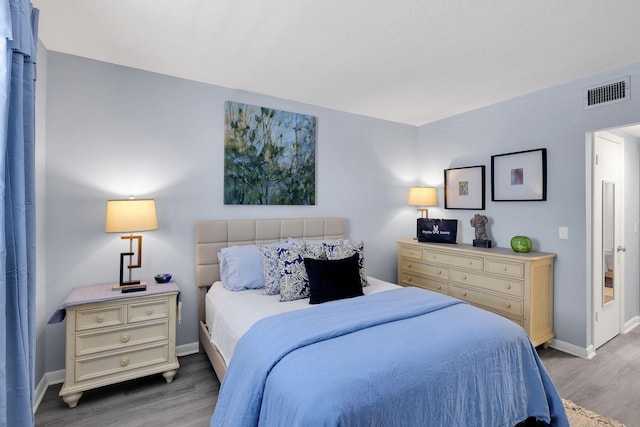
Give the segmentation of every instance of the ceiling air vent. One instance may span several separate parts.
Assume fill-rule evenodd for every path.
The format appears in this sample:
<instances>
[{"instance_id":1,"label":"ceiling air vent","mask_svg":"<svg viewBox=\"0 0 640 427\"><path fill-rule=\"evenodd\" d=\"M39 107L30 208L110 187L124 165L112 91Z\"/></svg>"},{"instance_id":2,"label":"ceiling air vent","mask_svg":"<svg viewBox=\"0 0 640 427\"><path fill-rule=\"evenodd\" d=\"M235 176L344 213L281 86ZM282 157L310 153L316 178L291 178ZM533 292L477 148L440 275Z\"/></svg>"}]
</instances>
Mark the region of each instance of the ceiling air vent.
<instances>
[{"instance_id":1,"label":"ceiling air vent","mask_svg":"<svg viewBox=\"0 0 640 427\"><path fill-rule=\"evenodd\" d=\"M588 109L613 103L629 100L630 98L630 78L628 76L622 79L586 89L584 95L585 103L584 108Z\"/></svg>"}]
</instances>

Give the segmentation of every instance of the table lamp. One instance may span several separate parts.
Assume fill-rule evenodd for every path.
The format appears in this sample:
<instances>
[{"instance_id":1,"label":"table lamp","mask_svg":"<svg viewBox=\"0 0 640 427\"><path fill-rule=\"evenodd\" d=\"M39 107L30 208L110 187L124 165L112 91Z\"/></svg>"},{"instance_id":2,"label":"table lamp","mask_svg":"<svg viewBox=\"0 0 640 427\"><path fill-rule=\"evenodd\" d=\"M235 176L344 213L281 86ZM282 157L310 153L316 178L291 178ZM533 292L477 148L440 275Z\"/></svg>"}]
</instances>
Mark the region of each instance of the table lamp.
<instances>
[{"instance_id":1,"label":"table lamp","mask_svg":"<svg viewBox=\"0 0 640 427\"><path fill-rule=\"evenodd\" d=\"M158 228L155 204L155 200L151 199L137 199L131 198L120 200L108 200L107 204L105 232L131 233L120 238L129 240L129 251L120 253L120 268L119 283L114 286L114 290L119 290L124 286L141 285L140 280L131 280L131 269L141 267L142 251L142 236L132 234L138 232L154 230ZM128 280L124 282L124 257L129 256L128 275ZM134 253L133 246L133 240L137 240L137 263L134 265L132 261Z\"/></svg>"},{"instance_id":2,"label":"table lamp","mask_svg":"<svg viewBox=\"0 0 640 427\"><path fill-rule=\"evenodd\" d=\"M425 206L436 206L437 204L436 189L432 187L411 187L409 193L408 205L415 206L419 206L418 210L423 218L428 218L428 210Z\"/></svg>"}]
</instances>

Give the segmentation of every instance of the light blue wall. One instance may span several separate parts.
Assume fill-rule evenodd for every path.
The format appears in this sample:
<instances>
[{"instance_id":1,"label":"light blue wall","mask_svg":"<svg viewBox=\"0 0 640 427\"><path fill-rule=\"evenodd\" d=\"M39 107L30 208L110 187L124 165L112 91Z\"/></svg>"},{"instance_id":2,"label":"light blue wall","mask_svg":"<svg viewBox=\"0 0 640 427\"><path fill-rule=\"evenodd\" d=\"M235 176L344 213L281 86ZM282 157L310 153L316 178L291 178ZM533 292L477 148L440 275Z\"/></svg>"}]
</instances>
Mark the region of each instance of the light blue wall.
<instances>
[{"instance_id":1,"label":"light blue wall","mask_svg":"<svg viewBox=\"0 0 640 427\"><path fill-rule=\"evenodd\" d=\"M591 310L591 292L587 269L588 248L586 195L587 145L585 136L587 132L640 122L640 97L633 92L634 84L640 81L640 63L554 87L419 127L417 157L424 159L420 173L425 175L451 167L487 165L487 205L484 213L490 218L490 236L498 246L509 246L510 238L515 235L528 235L534 240L534 250L556 253L555 284L554 329L559 340L584 348L591 344L590 316ZM491 202L491 155L538 148L547 148L547 202ZM632 100L588 110L583 109L583 89L628 75L632 76ZM632 222L638 223L638 152L632 141L627 146L627 198L635 201L627 204L625 218ZM626 321L639 314L637 252L630 251L627 265L634 270L627 281ZM472 230L468 224L473 211L448 211L442 213L447 217L462 220L462 240L470 243L473 238ZM558 226L569 226L569 240L559 240ZM638 236L630 227L629 244L637 245ZM442 185L443 177L430 183Z\"/></svg>"},{"instance_id":2,"label":"light blue wall","mask_svg":"<svg viewBox=\"0 0 640 427\"><path fill-rule=\"evenodd\" d=\"M194 222L200 219L274 217L342 216L346 218L347 236L353 240L365 240L367 273L395 282L397 261L395 241L413 233L415 210L406 205L408 188L415 181L416 173L408 159L412 159L417 133L416 127L363 117L240 91L193 82L57 53L48 52L46 139L46 312L49 317L72 288L85 284L118 281L119 253L125 249L119 235L104 233L106 200L129 196L156 198L159 230L143 233L143 267L134 273L138 278L166 272L172 273L181 286L183 294L183 321L178 327L178 345L197 342L197 299L194 268ZM226 99L317 116L317 206L224 206L223 201L223 145L224 103ZM46 326L47 372L64 368L64 323Z\"/></svg>"},{"instance_id":3,"label":"light blue wall","mask_svg":"<svg viewBox=\"0 0 640 427\"><path fill-rule=\"evenodd\" d=\"M118 254L123 248L119 235L104 233L105 200L129 196L156 198L160 229L144 234L143 268L134 275L147 278L159 272L171 272L183 287L183 321L178 327L178 345L197 342L197 299L194 284L194 223L197 219L312 216L345 216L348 238L365 240L368 273L386 280L396 281L396 240L414 235L416 211L405 204L409 185L439 185L439 206L430 209L430 216L460 219L459 241L472 242L473 230L468 223L475 211L444 210L442 196L443 168L485 164L487 168L487 215L491 218L490 237L500 246L507 246L515 233L532 236L537 250L556 252L555 328L558 339L583 348L590 344L589 314L590 294L586 272L587 254L585 179L585 132L640 122L640 100L633 96L631 101L588 111L582 109L583 87L631 74L633 84L640 76L640 64L559 86L417 128L241 91L198 83L62 54L48 52L46 78L46 178L44 207L46 222L39 240L46 250L46 273L38 280L46 286L45 310L47 319L71 288L85 284L116 281L118 272ZM313 115L318 118L317 171L317 206L224 206L222 197L223 161L223 106L226 99ZM542 147L548 150L548 200L544 202L490 202L490 155ZM46 344L46 372L64 368L64 323L45 326ZM633 290L627 291L627 319L640 313L636 249ZM637 167L632 179L637 183L638 149L632 148L628 170ZM558 226L569 226L569 240L558 240ZM637 202L625 217L639 219ZM636 199L638 187L627 187Z\"/></svg>"}]
</instances>

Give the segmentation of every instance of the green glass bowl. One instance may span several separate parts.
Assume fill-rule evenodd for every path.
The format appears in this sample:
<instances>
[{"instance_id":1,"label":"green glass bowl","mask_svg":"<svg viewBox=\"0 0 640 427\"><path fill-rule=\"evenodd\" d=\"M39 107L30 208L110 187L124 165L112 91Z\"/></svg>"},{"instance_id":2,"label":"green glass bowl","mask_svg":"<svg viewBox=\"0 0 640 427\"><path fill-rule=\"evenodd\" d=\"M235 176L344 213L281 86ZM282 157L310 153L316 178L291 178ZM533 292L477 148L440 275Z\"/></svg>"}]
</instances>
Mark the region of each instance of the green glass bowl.
<instances>
[{"instance_id":1,"label":"green glass bowl","mask_svg":"<svg viewBox=\"0 0 640 427\"><path fill-rule=\"evenodd\" d=\"M516 236L511 239L511 248L516 252L526 253L530 251L532 247L532 243L530 238L526 236Z\"/></svg>"}]
</instances>

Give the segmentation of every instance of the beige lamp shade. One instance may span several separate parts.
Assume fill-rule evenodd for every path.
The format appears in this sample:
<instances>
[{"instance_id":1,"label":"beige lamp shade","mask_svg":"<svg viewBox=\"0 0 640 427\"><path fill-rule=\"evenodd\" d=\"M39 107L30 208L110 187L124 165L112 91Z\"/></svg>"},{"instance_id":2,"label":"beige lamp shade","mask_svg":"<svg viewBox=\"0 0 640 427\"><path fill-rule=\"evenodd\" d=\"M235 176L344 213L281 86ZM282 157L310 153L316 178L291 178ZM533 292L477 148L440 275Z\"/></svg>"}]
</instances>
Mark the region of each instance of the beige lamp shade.
<instances>
[{"instance_id":1,"label":"beige lamp shade","mask_svg":"<svg viewBox=\"0 0 640 427\"><path fill-rule=\"evenodd\" d=\"M436 189L432 187L411 187L409 193L408 205L417 206L437 206Z\"/></svg>"},{"instance_id":2,"label":"beige lamp shade","mask_svg":"<svg viewBox=\"0 0 640 427\"><path fill-rule=\"evenodd\" d=\"M105 232L137 232L154 230L158 229L158 225L156 213L155 199L125 199L123 200L109 200L107 204Z\"/></svg>"}]
</instances>

